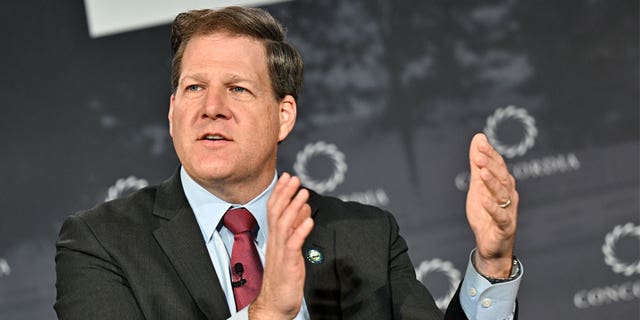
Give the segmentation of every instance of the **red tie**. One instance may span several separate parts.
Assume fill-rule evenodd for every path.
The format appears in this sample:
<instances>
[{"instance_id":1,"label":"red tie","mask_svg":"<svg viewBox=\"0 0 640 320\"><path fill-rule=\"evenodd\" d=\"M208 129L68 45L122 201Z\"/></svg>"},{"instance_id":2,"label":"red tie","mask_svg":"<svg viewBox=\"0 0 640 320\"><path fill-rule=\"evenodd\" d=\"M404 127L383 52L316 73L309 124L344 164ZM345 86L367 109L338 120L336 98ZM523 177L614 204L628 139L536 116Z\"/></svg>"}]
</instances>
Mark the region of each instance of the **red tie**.
<instances>
[{"instance_id":1,"label":"red tie","mask_svg":"<svg viewBox=\"0 0 640 320\"><path fill-rule=\"evenodd\" d=\"M236 305L238 311L253 302L259 293L261 288L263 268L255 245L253 240L252 233L258 223L250 212L246 208L229 209L223 217L223 223L234 235L234 242L231 255L231 266L232 284Z\"/></svg>"}]
</instances>

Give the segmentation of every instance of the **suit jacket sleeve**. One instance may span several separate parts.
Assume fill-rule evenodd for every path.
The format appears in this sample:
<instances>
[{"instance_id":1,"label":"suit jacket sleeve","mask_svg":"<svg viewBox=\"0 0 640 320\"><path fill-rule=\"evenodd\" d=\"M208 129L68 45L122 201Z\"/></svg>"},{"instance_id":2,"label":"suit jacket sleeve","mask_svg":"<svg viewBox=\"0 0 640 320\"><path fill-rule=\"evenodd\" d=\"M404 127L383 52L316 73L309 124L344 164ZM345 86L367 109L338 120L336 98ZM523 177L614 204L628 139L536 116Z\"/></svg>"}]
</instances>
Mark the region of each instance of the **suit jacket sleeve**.
<instances>
[{"instance_id":1,"label":"suit jacket sleeve","mask_svg":"<svg viewBox=\"0 0 640 320\"><path fill-rule=\"evenodd\" d=\"M392 286L392 292L394 308L394 319L430 319L427 314L433 313L434 319L441 319L443 315L437 315L435 310L439 311L435 305L433 298L423 284L418 281L414 269L407 252L407 246L404 240L398 233L398 228L397 223L391 214L390 216L392 233L391 234L390 279ZM468 319L460 303L461 282L455 294L451 300L444 316L444 320L466 320ZM514 315L514 320L518 320L517 303Z\"/></svg>"},{"instance_id":2,"label":"suit jacket sleeve","mask_svg":"<svg viewBox=\"0 0 640 320\"><path fill-rule=\"evenodd\" d=\"M397 223L391 214L389 215L391 223L390 266L390 279L392 290L392 294L394 314L394 319L442 319L442 314L435 304L434 299L422 283L417 280L414 268L407 251L407 245L403 238L399 235ZM445 317L446 320L454 320L467 319L461 307L459 302L450 304ZM452 301L459 300L457 292Z\"/></svg>"},{"instance_id":3,"label":"suit jacket sleeve","mask_svg":"<svg viewBox=\"0 0 640 320\"><path fill-rule=\"evenodd\" d=\"M56 262L56 276L57 300L54 307L59 319L145 319L119 266L104 249L90 228L78 215L67 218L62 227L57 245Z\"/></svg>"}]
</instances>

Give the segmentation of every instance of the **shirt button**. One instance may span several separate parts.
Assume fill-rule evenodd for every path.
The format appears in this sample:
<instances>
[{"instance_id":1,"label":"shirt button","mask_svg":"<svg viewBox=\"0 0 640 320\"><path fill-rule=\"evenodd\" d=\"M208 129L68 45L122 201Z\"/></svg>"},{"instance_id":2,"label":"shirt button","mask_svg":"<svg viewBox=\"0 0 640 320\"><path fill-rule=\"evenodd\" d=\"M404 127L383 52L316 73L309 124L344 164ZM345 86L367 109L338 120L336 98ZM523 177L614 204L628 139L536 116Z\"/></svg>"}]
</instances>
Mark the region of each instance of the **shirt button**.
<instances>
[{"instance_id":1,"label":"shirt button","mask_svg":"<svg viewBox=\"0 0 640 320\"><path fill-rule=\"evenodd\" d=\"M487 299L482 300L482 306L485 308L489 308L492 304L492 300L487 298Z\"/></svg>"},{"instance_id":2,"label":"shirt button","mask_svg":"<svg viewBox=\"0 0 640 320\"><path fill-rule=\"evenodd\" d=\"M471 297L475 297L477 293L477 290L476 289L472 287L472 288L469 289L469 294Z\"/></svg>"}]
</instances>

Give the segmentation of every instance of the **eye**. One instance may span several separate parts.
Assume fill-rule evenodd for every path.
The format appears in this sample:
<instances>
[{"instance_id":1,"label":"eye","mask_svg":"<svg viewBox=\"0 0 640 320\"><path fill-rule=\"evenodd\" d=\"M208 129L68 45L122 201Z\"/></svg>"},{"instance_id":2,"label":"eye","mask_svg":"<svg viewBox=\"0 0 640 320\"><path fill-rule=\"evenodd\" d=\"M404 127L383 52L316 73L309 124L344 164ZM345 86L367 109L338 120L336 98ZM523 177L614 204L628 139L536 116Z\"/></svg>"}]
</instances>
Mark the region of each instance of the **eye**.
<instances>
[{"instance_id":1,"label":"eye","mask_svg":"<svg viewBox=\"0 0 640 320\"><path fill-rule=\"evenodd\" d=\"M247 89L242 87L232 87L230 90L234 93L243 93L247 92Z\"/></svg>"},{"instance_id":2,"label":"eye","mask_svg":"<svg viewBox=\"0 0 640 320\"><path fill-rule=\"evenodd\" d=\"M198 85L189 85L186 87L186 91L192 92L196 92L202 90L202 87Z\"/></svg>"}]
</instances>

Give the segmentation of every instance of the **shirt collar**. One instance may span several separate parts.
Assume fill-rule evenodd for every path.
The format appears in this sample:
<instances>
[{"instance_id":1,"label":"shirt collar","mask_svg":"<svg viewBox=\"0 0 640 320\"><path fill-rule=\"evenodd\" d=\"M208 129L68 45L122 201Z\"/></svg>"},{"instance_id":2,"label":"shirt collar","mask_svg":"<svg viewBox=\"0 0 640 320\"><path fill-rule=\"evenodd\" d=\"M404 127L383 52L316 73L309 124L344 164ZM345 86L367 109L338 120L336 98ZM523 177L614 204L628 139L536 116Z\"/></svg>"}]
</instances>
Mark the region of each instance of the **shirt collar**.
<instances>
[{"instance_id":1,"label":"shirt collar","mask_svg":"<svg viewBox=\"0 0 640 320\"><path fill-rule=\"evenodd\" d=\"M180 172L181 181L185 195L193 211L204 238L208 242L212 237L226 211L231 207L244 207L252 213L256 220L259 226L258 233L256 237L257 244L266 244L266 240L268 232L267 213L267 202L272 192L277 180L277 172L274 172L274 177L270 185L259 195L245 204L237 204L229 203L217 197L205 189L191 178L182 166Z\"/></svg>"}]
</instances>

